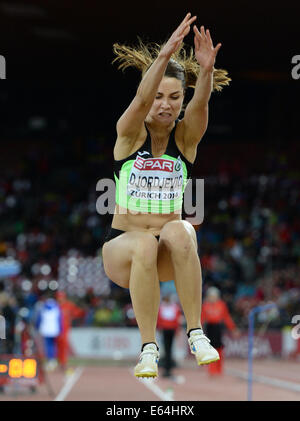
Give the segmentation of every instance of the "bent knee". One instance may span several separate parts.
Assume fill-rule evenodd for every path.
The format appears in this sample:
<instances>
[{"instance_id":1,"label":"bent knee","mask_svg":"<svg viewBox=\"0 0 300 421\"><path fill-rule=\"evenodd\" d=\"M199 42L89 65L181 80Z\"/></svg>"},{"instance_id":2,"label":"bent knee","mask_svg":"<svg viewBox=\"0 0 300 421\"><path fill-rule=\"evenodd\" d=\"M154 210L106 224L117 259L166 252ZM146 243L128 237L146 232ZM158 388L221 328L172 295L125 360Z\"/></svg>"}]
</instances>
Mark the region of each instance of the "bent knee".
<instances>
[{"instance_id":1,"label":"bent knee","mask_svg":"<svg viewBox=\"0 0 300 421\"><path fill-rule=\"evenodd\" d=\"M193 249L197 250L197 240L196 236L195 231L192 225L186 221L181 220L179 221L172 221L166 224L163 228L160 234L160 239L165 242L166 246L169 248L171 252L177 252L181 254L185 254L190 253Z\"/></svg>"}]
</instances>

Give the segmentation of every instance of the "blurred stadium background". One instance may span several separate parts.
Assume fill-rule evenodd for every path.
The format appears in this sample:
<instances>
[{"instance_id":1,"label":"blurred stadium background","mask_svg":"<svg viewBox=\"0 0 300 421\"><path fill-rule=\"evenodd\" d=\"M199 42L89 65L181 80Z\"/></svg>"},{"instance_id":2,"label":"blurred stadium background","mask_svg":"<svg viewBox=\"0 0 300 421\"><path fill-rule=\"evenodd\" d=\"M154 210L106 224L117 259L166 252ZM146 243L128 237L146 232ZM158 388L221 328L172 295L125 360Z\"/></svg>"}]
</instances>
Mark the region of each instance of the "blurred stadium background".
<instances>
[{"instance_id":1,"label":"blurred stadium background","mask_svg":"<svg viewBox=\"0 0 300 421\"><path fill-rule=\"evenodd\" d=\"M0 339L0 400L20 399L25 400L137 400L137 391L140 400L247 400L248 314L254 306L275 302L278 310L258 315L255 326L254 369L254 400L297 400L300 384L296 371L300 342L292 337L292 317L300 314L300 230L299 113L300 81L291 77L291 58L299 53L299 5L293 1L283 10L270 1L244 3L232 1L232 9L224 2L201 5L154 1L142 7L138 2L106 4L90 0L76 3L69 1L0 1L0 54L6 58L6 80L0 80L0 313L6 320L6 339ZM133 96L139 81L139 74L130 69L124 75L111 65L113 41L136 43L138 35L149 41L163 41L188 11L198 16L197 22L210 29L214 43L223 42L215 66L229 70L233 82L220 93L212 94L208 129L198 148L198 155L193 168L193 178L205 179L205 212L203 225L196 227L203 275L203 294L211 286L218 287L242 336L234 338L227 331L225 337L225 375L208 384L207 368L195 370L194 362L187 350L183 325L177 338L175 350L177 382L162 378L143 387L130 373L140 350L140 342L128 291L118 288L104 274L101 255L104 234L111 221L111 215L99 215L96 210L97 193L96 184L102 178L112 178L113 148L116 136L115 123ZM44 355L43 345L35 328L38 311L46 295L56 296L57 291L63 291L82 313L72 318L70 337L70 355L66 372L55 366L42 372L36 382L16 367L9 381L5 363L14 355L21 357L25 347L29 345L28 358L39 355L38 367L43 367ZM175 292L171 282L162 286L162 295ZM118 389L110 382L115 375L121 379ZM29 328L26 346L22 342L22 333ZM192 45L193 37L189 35L185 43ZM28 384L32 394L22 391Z\"/></svg>"}]
</instances>

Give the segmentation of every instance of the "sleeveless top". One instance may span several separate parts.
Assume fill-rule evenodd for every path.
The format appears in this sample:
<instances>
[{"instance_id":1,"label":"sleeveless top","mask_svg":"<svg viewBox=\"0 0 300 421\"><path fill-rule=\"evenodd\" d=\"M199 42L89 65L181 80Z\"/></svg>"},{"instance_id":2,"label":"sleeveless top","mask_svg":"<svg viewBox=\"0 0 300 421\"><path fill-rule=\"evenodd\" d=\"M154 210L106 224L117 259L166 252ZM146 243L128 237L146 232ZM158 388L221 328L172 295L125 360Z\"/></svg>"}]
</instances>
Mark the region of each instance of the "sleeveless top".
<instances>
[{"instance_id":1,"label":"sleeveless top","mask_svg":"<svg viewBox=\"0 0 300 421\"><path fill-rule=\"evenodd\" d=\"M178 122L177 118L175 125L170 134L166 151L161 157L153 157L151 146L151 139L149 131L145 124L147 132L147 137L143 145L135 152L126 158L119 160L114 160L114 176L116 184L116 203L121 207L135 211L162 214L173 212L182 209L183 197L184 191L192 170L193 164L187 160L179 150L175 141L175 132Z\"/></svg>"}]
</instances>

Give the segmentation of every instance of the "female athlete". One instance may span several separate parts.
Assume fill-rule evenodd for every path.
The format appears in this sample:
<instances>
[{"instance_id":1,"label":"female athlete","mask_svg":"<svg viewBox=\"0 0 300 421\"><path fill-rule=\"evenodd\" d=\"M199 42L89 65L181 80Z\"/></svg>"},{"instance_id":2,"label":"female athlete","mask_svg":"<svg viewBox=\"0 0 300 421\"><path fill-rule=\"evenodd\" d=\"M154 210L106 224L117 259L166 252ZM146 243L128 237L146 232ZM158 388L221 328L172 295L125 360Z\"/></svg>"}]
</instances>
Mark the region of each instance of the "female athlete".
<instances>
[{"instance_id":1,"label":"female athlete","mask_svg":"<svg viewBox=\"0 0 300 421\"><path fill-rule=\"evenodd\" d=\"M141 336L142 346L140 357L134 373L136 377L156 377L158 373L159 350L156 339L156 328L160 297L160 282L174 280L179 299L186 319L188 340L191 352L195 355L198 364L206 364L220 359L218 353L210 344L201 327L202 279L197 240L193 225L181 217L184 188L189 177L196 157L197 147L206 130L208 122L208 104L212 90L219 90L230 81L225 70L213 68L220 44L214 47L209 31L201 25L200 32L194 24L194 51L186 52L183 42L196 18L189 13L163 46L142 43L137 48L114 43L115 60L120 62L119 68L135 67L142 72L142 78L134 98L116 124L117 138L114 148L114 175L116 183L116 206L111 226L106 236L102 251L104 268L107 275L117 285L129 289L134 311ZM177 119L182 111L185 92L188 87L194 88L194 93L185 110L183 119Z\"/></svg>"}]
</instances>

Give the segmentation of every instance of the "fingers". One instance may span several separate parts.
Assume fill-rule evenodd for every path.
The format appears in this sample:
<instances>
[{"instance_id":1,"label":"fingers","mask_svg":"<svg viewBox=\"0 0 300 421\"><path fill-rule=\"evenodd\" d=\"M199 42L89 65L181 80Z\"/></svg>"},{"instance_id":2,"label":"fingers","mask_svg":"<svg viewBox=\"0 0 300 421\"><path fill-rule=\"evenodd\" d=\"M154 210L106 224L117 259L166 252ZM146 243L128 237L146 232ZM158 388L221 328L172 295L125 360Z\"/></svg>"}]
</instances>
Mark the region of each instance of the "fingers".
<instances>
[{"instance_id":1,"label":"fingers","mask_svg":"<svg viewBox=\"0 0 300 421\"><path fill-rule=\"evenodd\" d=\"M197 43L197 45L199 48L202 41L209 44L213 48L217 51L220 49L221 45L220 43L218 44L216 48L214 48L212 39L210 33L210 32L207 28L206 32L203 24L200 29L202 31L200 32L196 26L195 24L193 27L193 28L195 35L194 40L195 38L195 43Z\"/></svg>"},{"instance_id":2,"label":"fingers","mask_svg":"<svg viewBox=\"0 0 300 421\"><path fill-rule=\"evenodd\" d=\"M179 27L178 36L182 36L183 34L184 38L190 31L190 25L191 24L187 23L185 25L180 28Z\"/></svg>"},{"instance_id":3,"label":"fingers","mask_svg":"<svg viewBox=\"0 0 300 421\"><path fill-rule=\"evenodd\" d=\"M199 41L199 42L203 41L206 42L210 40L211 42L211 38L208 37L209 32L207 29L207 34L205 33L204 26L200 26L200 32L195 24L194 27L193 27L195 35Z\"/></svg>"},{"instance_id":4,"label":"fingers","mask_svg":"<svg viewBox=\"0 0 300 421\"><path fill-rule=\"evenodd\" d=\"M203 24L200 28L201 36L204 38L206 38L205 30Z\"/></svg>"},{"instance_id":5,"label":"fingers","mask_svg":"<svg viewBox=\"0 0 300 421\"><path fill-rule=\"evenodd\" d=\"M177 31L181 34L188 28L189 28L192 23L196 20L197 16L194 16L190 18L191 14L189 13L188 13L180 25L178 26ZM188 31L189 33L189 30Z\"/></svg>"},{"instance_id":6,"label":"fingers","mask_svg":"<svg viewBox=\"0 0 300 421\"><path fill-rule=\"evenodd\" d=\"M194 40L195 47L198 51L200 48L200 41L199 40L195 35Z\"/></svg>"},{"instance_id":7,"label":"fingers","mask_svg":"<svg viewBox=\"0 0 300 421\"><path fill-rule=\"evenodd\" d=\"M183 24L187 23L191 24L196 18L196 16L191 17L191 13L188 13L179 26L183 25Z\"/></svg>"},{"instance_id":8,"label":"fingers","mask_svg":"<svg viewBox=\"0 0 300 421\"><path fill-rule=\"evenodd\" d=\"M207 37L213 46L213 43L210 35L210 31L207 29L207 31L206 29Z\"/></svg>"},{"instance_id":9,"label":"fingers","mask_svg":"<svg viewBox=\"0 0 300 421\"><path fill-rule=\"evenodd\" d=\"M195 51L199 51L202 47L200 46L203 45L204 49L204 51L212 51L215 58L217 54L222 45L221 43L218 43L216 47L213 46L213 42L211 37L210 32L207 28L206 32L203 24L200 28L200 32L198 29L196 25L193 26L194 34L194 39Z\"/></svg>"},{"instance_id":10,"label":"fingers","mask_svg":"<svg viewBox=\"0 0 300 421\"><path fill-rule=\"evenodd\" d=\"M220 43L214 48L212 39L210 35L210 31L208 29L205 31L204 25L200 26L200 32L195 24L193 28L195 36L194 37L195 48L199 51L202 41L208 47L215 51L214 52L216 55L222 44ZM175 42L177 47L183 40L186 35L190 32L190 26L197 18L197 16L191 17L191 13L188 13L170 38L170 42Z\"/></svg>"},{"instance_id":11,"label":"fingers","mask_svg":"<svg viewBox=\"0 0 300 421\"><path fill-rule=\"evenodd\" d=\"M197 17L195 16L191 17L191 13L188 13L185 17L181 23L173 33L166 44L165 49L165 51L169 54L177 50L182 42L184 38L190 31L190 25L195 21Z\"/></svg>"},{"instance_id":12,"label":"fingers","mask_svg":"<svg viewBox=\"0 0 300 421\"><path fill-rule=\"evenodd\" d=\"M187 22L188 25L191 25L197 18L197 16L194 16L190 18Z\"/></svg>"},{"instance_id":13,"label":"fingers","mask_svg":"<svg viewBox=\"0 0 300 421\"><path fill-rule=\"evenodd\" d=\"M190 18L191 14L192 13L188 13L183 20L179 25L177 28L178 29L179 29L187 23Z\"/></svg>"},{"instance_id":14,"label":"fingers","mask_svg":"<svg viewBox=\"0 0 300 421\"><path fill-rule=\"evenodd\" d=\"M187 14L179 26L183 24L190 18L191 14L190 12L188 13Z\"/></svg>"},{"instance_id":15,"label":"fingers","mask_svg":"<svg viewBox=\"0 0 300 421\"><path fill-rule=\"evenodd\" d=\"M215 48L214 51L215 49L215 54L217 54L222 45L220 42Z\"/></svg>"},{"instance_id":16,"label":"fingers","mask_svg":"<svg viewBox=\"0 0 300 421\"><path fill-rule=\"evenodd\" d=\"M196 25L194 25L193 28L195 35L195 37L198 41L200 43L202 39L202 36L198 29Z\"/></svg>"},{"instance_id":17,"label":"fingers","mask_svg":"<svg viewBox=\"0 0 300 421\"><path fill-rule=\"evenodd\" d=\"M190 26L197 18L197 16L193 16L192 18L187 21L185 25L189 27L190 27Z\"/></svg>"}]
</instances>

